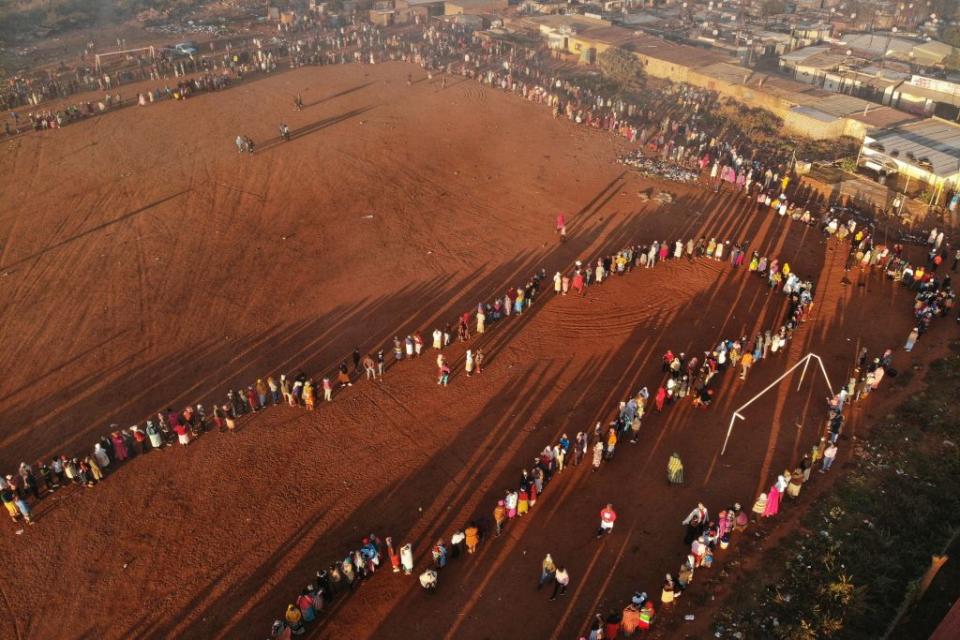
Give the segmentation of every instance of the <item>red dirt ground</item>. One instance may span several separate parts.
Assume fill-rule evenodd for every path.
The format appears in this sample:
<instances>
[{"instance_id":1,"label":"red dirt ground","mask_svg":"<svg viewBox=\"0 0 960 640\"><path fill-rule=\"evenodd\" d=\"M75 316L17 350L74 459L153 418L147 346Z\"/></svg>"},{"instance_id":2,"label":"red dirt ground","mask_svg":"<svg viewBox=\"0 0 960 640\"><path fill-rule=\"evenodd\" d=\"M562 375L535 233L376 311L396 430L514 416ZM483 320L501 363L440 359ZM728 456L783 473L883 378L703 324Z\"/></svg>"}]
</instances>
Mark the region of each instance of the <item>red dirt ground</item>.
<instances>
[{"instance_id":1,"label":"red dirt ground","mask_svg":"<svg viewBox=\"0 0 960 640\"><path fill-rule=\"evenodd\" d=\"M620 608L635 588L656 592L664 572L676 570L683 553L681 519L699 499L714 510L736 500L746 505L810 445L823 418L824 384L810 372L801 393L784 384L748 410L723 458L717 456L731 412L811 349L823 357L835 387L844 378L860 343L875 351L899 344L909 331L909 295L878 279L861 288L840 285L844 257L811 228L761 212L742 197L673 185L677 204L659 208L636 197L648 184L614 163L621 141L553 119L548 110L467 81L406 86L407 66L302 69L216 94L117 113L3 144L0 189L7 206L0 212L3 386L0 392L0 464L11 472L20 460L86 450L111 422L129 426L161 408L222 399L226 390L272 372L327 372L355 347L376 351L395 335L431 329L545 267L548 273L626 244L701 235L747 240L818 281L814 315L782 354L755 367L745 384L726 374L713 408L701 413L686 403L645 420L641 444L622 444L615 460L593 475L583 466L559 475L527 517L441 572L439 593L428 597L412 579L380 573L335 607L309 637L434 638L572 638L608 606ZM476 516L487 520L494 501L545 444L609 418L618 401L642 386L659 384L662 351L702 351L724 338L772 326L786 299L727 263L680 261L615 279L581 298L544 296L526 316L495 327L478 342L489 356L482 376L462 376L462 346L452 348L457 370L448 389L436 388L432 357L392 368L381 384L359 383L314 414L281 407L244 420L236 435L214 435L124 464L96 489L59 492L37 505L37 524L20 536L0 535L4 605L0 636L21 638L264 637L293 594L370 531L415 543L419 566L426 564L429 542ZM568 566L573 582L567 597L551 604L534 583L546 552ZM614 533L601 543L592 538L600 507L610 500L621 515ZM687 486L667 488L664 468L672 450L685 459ZM238 156L231 140L242 131L259 142L258 154ZM571 238L557 245L552 218L566 210ZM296 133L287 145L273 138L281 119ZM290 109L296 90L304 90L305 111Z\"/></svg>"}]
</instances>

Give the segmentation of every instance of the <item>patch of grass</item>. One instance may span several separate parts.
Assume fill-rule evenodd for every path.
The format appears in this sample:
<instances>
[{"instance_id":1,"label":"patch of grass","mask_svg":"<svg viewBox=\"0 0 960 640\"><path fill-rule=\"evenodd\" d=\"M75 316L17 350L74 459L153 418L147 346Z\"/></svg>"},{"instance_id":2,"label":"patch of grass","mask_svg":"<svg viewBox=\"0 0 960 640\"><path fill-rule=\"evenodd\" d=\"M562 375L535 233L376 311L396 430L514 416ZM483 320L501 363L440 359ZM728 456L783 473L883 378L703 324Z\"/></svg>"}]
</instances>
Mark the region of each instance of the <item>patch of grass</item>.
<instances>
[{"instance_id":1,"label":"patch of grass","mask_svg":"<svg viewBox=\"0 0 960 640\"><path fill-rule=\"evenodd\" d=\"M799 640L819 638L873 639L881 636L928 567L931 555L940 551L951 530L960 524L960 494L953 492L960 469L960 425L960 415L955 407L956 386L960 377L960 355L954 355L932 363L925 378L926 390L910 398L872 430L870 440L859 443L854 456L854 467L837 484L833 493L816 503L804 517L802 530L809 532L790 537L782 546L787 559L782 577L756 596L754 605L735 612L726 608L715 623L722 636L735 630L747 637L771 637Z\"/></svg>"}]
</instances>

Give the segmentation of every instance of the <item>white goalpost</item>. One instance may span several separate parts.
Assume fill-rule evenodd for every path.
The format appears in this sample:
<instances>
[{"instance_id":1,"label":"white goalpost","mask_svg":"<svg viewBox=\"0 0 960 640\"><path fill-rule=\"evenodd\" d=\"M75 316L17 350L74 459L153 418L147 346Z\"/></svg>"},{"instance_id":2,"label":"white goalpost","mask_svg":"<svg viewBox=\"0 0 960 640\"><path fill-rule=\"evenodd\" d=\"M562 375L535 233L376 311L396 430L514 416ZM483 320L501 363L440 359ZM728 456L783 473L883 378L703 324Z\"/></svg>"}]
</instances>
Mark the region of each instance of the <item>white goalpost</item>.
<instances>
[{"instance_id":1,"label":"white goalpost","mask_svg":"<svg viewBox=\"0 0 960 640\"><path fill-rule=\"evenodd\" d=\"M830 380L822 360L819 356L811 352L799 360L775 380L762 390L733 412L720 454L724 456L736 419L746 420L746 418L741 412L766 393L778 384L798 367L802 364L803 368L797 388L798 392L802 384L811 359L816 360L823 375L832 397L834 394Z\"/></svg>"}]
</instances>

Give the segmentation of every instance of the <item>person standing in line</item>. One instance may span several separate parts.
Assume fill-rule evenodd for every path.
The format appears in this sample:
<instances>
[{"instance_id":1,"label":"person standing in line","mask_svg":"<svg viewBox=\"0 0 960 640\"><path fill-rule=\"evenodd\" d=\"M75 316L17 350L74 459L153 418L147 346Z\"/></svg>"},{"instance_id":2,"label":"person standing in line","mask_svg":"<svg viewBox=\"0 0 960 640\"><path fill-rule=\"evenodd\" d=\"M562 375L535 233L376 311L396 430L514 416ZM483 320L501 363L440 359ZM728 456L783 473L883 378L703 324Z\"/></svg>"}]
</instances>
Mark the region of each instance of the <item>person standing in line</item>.
<instances>
[{"instance_id":1,"label":"person standing in line","mask_svg":"<svg viewBox=\"0 0 960 640\"><path fill-rule=\"evenodd\" d=\"M475 523L471 521L468 524L464 532L465 536L465 541L468 553L473 554L476 552L479 541L479 529Z\"/></svg>"},{"instance_id":2,"label":"person standing in line","mask_svg":"<svg viewBox=\"0 0 960 640\"><path fill-rule=\"evenodd\" d=\"M507 517L507 514L505 504L505 500L499 500L497 505L494 510L493 514L496 530L496 536L499 537L502 531L504 523Z\"/></svg>"},{"instance_id":3,"label":"person standing in line","mask_svg":"<svg viewBox=\"0 0 960 640\"><path fill-rule=\"evenodd\" d=\"M332 382L329 377L324 377L322 381L322 385L324 393L324 399L327 403L332 401L332 394L333 386Z\"/></svg>"},{"instance_id":4,"label":"person standing in line","mask_svg":"<svg viewBox=\"0 0 960 640\"><path fill-rule=\"evenodd\" d=\"M379 378L382 380L384 372L385 366L385 357L383 349L379 349L377 356L377 369Z\"/></svg>"},{"instance_id":5,"label":"person standing in line","mask_svg":"<svg viewBox=\"0 0 960 640\"><path fill-rule=\"evenodd\" d=\"M603 456L604 448L602 441L598 439L594 445L593 451L592 470L594 472L599 469L602 461Z\"/></svg>"},{"instance_id":6,"label":"person standing in line","mask_svg":"<svg viewBox=\"0 0 960 640\"><path fill-rule=\"evenodd\" d=\"M366 379L376 379L376 374L375 363L372 357L368 354L362 359L362 366L365 373Z\"/></svg>"},{"instance_id":7,"label":"person standing in line","mask_svg":"<svg viewBox=\"0 0 960 640\"><path fill-rule=\"evenodd\" d=\"M578 466L582 458L586 455L588 445L586 432L579 431L577 435L573 447L573 465Z\"/></svg>"},{"instance_id":8,"label":"person standing in line","mask_svg":"<svg viewBox=\"0 0 960 640\"><path fill-rule=\"evenodd\" d=\"M405 575L411 575L414 567L414 561L412 551L412 546L410 543L406 543L401 547L400 554L401 567Z\"/></svg>"},{"instance_id":9,"label":"person standing in line","mask_svg":"<svg viewBox=\"0 0 960 640\"><path fill-rule=\"evenodd\" d=\"M740 374L740 379L745 380L748 374L748 372L753 363L753 355L748 351L743 354L740 359L739 364L741 369Z\"/></svg>"},{"instance_id":10,"label":"person standing in line","mask_svg":"<svg viewBox=\"0 0 960 640\"><path fill-rule=\"evenodd\" d=\"M465 355L465 372L467 376L471 378L474 367L475 361L474 356L472 350L467 349Z\"/></svg>"},{"instance_id":11,"label":"person standing in line","mask_svg":"<svg viewBox=\"0 0 960 640\"><path fill-rule=\"evenodd\" d=\"M617 441L617 435L615 430L612 426L607 432L605 457L609 462L613 458Z\"/></svg>"},{"instance_id":12,"label":"person standing in line","mask_svg":"<svg viewBox=\"0 0 960 640\"><path fill-rule=\"evenodd\" d=\"M562 566L558 566L554 578L554 589L550 599L552 601L556 600L558 595L565 595L567 587L570 579L567 570Z\"/></svg>"},{"instance_id":13,"label":"person standing in line","mask_svg":"<svg viewBox=\"0 0 960 640\"><path fill-rule=\"evenodd\" d=\"M23 517L25 522L29 525L33 525L34 522L31 516L31 510L25 498L17 493L14 493L14 501L17 509Z\"/></svg>"},{"instance_id":14,"label":"person standing in line","mask_svg":"<svg viewBox=\"0 0 960 640\"><path fill-rule=\"evenodd\" d=\"M829 471L835 459L838 452L838 447L834 442L830 442L824 450L823 457L822 467L820 471L822 473Z\"/></svg>"},{"instance_id":15,"label":"person standing in line","mask_svg":"<svg viewBox=\"0 0 960 640\"><path fill-rule=\"evenodd\" d=\"M416 357L420 357L422 353L424 342L422 335L419 330L414 332L412 339L413 339L414 354Z\"/></svg>"},{"instance_id":16,"label":"person standing in line","mask_svg":"<svg viewBox=\"0 0 960 640\"><path fill-rule=\"evenodd\" d=\"M600 525L597 532L597 539L609 534L612 532L617 516L612 504L608 503L600 512Z\"/></svg>"},{"instance_id":17,"label":"person standing in line","mask_svg":"<svg viewBox=\"0 0 960 640\"><path fill-rule=\"evenodd\" d=\"M517 510L519 499L519 495L517 491L513 491L507 490L505 494L504 500L507 518L512 520L517 514Z\"/></svg>"},{"instance_id":18,"label":"person standing in line","mask_svg":"<svg viewBox=\"0 0 960 640\"><path fill-rule=\"evenodd\" d=\"M919 336L919 331L917 327L914 327L909 334L905 345L904 350L908 352L911 352Z\"/></svg>"}]
</instances>

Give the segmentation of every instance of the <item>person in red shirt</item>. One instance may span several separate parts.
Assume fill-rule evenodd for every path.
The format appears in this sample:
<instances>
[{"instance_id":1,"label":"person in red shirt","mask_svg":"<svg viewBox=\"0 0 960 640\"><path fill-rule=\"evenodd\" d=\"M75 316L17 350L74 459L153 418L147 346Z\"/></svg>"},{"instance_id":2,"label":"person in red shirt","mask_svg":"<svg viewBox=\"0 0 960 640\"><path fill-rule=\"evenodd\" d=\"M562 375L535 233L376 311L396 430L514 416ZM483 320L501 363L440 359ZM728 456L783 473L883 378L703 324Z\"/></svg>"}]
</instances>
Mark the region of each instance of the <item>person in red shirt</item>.
<instances>
[{"instance_id":1,"label":"person in red shirt","mask_svg":"<svg viewBox=\"0 0 960 640\"><path fill-rule=\"evenodd\" d=\"M600 515L601 520L599 528L597 532L597 539L601 538L604 534L608 534L612 531L617 515L613 508L612 504L607 504L605 508L601 510Z\"/></svg>"}]
</instances>

